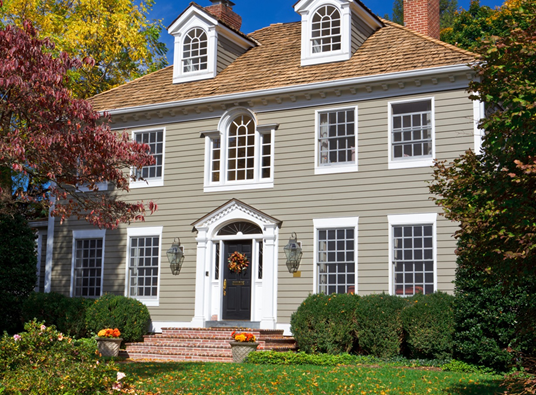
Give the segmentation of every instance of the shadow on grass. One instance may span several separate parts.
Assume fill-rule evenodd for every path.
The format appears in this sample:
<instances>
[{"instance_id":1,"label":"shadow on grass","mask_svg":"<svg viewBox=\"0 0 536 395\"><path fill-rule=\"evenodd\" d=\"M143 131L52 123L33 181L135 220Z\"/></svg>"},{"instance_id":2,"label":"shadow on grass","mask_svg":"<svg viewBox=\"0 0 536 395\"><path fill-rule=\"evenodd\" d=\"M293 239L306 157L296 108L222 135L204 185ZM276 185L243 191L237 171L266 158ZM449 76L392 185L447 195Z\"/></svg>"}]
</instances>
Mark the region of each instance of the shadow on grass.
<instances>
[{"instance_id":1,"label":"shadow on grass","mask_svg":"<svg viewBox=\"0 0 536 395\"><path fill-rule=\"evenodd\" d=\"M185 372L193 370L197 370L199 367L199 363L193 362L181 362L173 363L175 362L159 363L129 363L123 366L123 370L127 370L129 372L138 376L142 379L153 377L155 377L160 374L166 374L170 372Z\"/></svg>"},{"instance_id":2,"label":"shadow on grass","mask_svg":"<svg viewBox=\"0 0 536 395\"><path fill-rule=\"evenodd\" d=\"M482 395L484 394L489 395L504 394L504 387L501 387L502 379L489 379L478 383L462 384L457 384L443 390L444 394L455 395Z\"/></svg>"}]
</instances>

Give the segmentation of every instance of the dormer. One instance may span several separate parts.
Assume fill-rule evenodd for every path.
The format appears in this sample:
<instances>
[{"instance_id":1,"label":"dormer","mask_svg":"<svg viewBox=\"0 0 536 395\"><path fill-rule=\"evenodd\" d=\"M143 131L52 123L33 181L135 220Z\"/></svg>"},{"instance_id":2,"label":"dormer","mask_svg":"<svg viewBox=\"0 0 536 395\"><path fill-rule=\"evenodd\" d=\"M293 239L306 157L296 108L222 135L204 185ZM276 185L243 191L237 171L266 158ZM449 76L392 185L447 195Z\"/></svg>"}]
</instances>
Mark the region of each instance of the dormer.
<instances>
[{"instance_id":1,"label":"dormer","mask_svg":"<svg viewBox=\"0 0 536 395\"><path fill-rule=\"evenodd\" d=\"M168 27L168 33L174 36L173 84L213 78L247 50L255 46L255 42L240 32L241 18L232 11L233 2L227 0L210 0L214 4L205 8L193 3Z\"/></svg>"},{"instance_id":2,"label":"dormer","mask_svg":"<svg viewBox=\"0 0 536 395\"><path fill-rule=\"evenodd\" d=\"M301 66L335 62L348 60L370 35L383 26L382 22L358 0L299 0L294 7L295 11L301 15L302 34L301 39Z\"/></svg>"}]
</instances>

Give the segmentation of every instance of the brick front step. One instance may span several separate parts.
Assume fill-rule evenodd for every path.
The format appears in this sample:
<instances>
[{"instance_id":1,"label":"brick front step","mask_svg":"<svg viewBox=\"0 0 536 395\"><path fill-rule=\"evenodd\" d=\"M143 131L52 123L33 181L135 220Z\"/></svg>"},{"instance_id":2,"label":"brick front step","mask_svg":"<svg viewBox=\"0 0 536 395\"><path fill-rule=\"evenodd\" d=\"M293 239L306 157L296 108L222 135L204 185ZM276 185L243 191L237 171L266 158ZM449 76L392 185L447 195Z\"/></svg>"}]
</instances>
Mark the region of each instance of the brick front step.
<instances>
[{"instance_id":1,"label":"brick front step","mask_svg":"<svg viewBox=\"0 0 536 395\"><path fill-rule=\"evenodd\" d=\"M144 342L126 344L126 350L121 350L120 356L136 360L179 361L232 362L232 356L230 343L232 331L247 332L255 335L259 343L258 350L295 351L296 347L294 339L288 336L284 336L282 330L265 330L242 328L201 328L197 329L187 328L162 328L162 333L144 336Z\"/></svg>"}]
</instances>

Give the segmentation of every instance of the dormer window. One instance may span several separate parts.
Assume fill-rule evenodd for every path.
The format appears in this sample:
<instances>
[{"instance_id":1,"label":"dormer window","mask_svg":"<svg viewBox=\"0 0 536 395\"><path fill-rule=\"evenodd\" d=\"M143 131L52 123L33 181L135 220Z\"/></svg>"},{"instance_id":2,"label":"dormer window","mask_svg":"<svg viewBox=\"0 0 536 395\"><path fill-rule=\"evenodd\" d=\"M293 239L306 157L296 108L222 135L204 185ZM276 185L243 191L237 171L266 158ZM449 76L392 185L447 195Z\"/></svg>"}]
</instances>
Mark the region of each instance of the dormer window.
<instances>
[{"instance_id":1,"label":"dormer window","mask_svg":"<svg viewBox=\"0 0 536 395\"><path fill-rule=\"evenodd\" d=\"M184 40L183 49L183 72L186 73L204 70L207 70L208 66L208 41L206 32L199 28L194 28L187 33Z\"/></svg>"},{"instance_id":2,"label":"dormer window","mask_svg":"<svg viewBox=\"0 0 536 395\"><path fill-rule=\"evenodd\" d=\"M312 21L311 37L312 47L312 53L327 52L337 51L341 49L341 18L340 13L336 7L326 5L319 8L313 16Z\"/></svg>"},{"instance_id":3,"label":"dormer window","mask_svg":"<svg viewBox=\"0 0 536 395\"><path fill-rule=\"evenodd\" d=\"M299 0L294 6L295 11L301 15L301 66L305 66L349 60L352 56L364 42L369 37L379 28L383 26L381 21L358 1L352 0Z\"/></svg>"}]
</instances>

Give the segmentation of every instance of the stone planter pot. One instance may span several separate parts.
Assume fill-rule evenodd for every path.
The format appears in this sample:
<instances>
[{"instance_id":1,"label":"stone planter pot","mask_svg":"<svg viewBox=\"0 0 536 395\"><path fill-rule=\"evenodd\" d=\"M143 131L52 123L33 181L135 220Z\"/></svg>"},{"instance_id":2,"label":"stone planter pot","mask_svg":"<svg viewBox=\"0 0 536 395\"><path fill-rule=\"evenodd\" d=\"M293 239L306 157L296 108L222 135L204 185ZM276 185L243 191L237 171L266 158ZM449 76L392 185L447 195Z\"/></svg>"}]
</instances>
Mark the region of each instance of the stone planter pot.
<instances>
[{"instance_id":1,"label":"stone planter pot","mask_svg":"<svg viewBox=\"0 0 536 395\"><path fill-rule=\"evenodd\" d=\"M110 357L114 357L118 356L119 351L121 343L123 339L121 338L105 338L97 337L98 350L103 356Z\"/></svg>"},{"instance_id":2,"label":"stone planter pot","mask_svg":"<svg viewBox=\"0 0 536 395\"><path fill-rule=\"evenodd\" d=\"M233 362L238 363L242 363L246 358L250 352L256 351L259 343L255 342L247 342L231 341L230 343L232 351Z\"/></svg>"}]
</instances>

